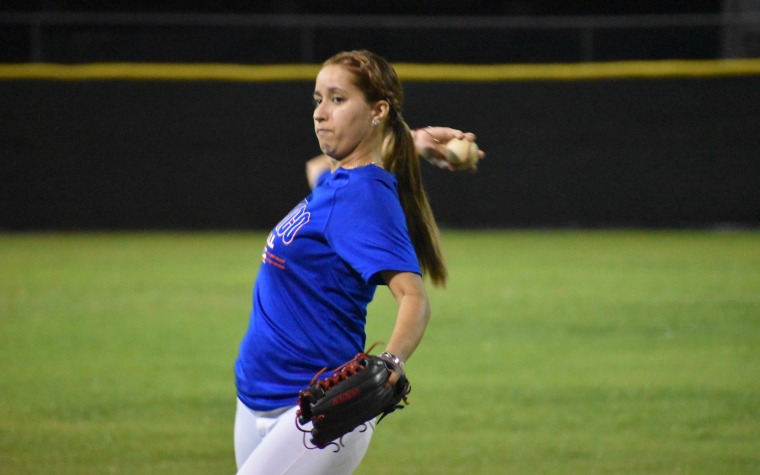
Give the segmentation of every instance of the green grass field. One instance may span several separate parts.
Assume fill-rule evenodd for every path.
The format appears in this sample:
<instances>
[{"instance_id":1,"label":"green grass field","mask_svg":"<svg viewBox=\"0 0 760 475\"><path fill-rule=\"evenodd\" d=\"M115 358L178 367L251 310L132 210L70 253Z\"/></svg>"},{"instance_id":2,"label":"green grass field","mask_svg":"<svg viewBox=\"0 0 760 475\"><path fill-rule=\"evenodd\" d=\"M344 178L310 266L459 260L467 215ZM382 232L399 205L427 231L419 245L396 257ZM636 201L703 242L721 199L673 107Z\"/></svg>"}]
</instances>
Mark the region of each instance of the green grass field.
<instances>
[{"instance_id":1,"label":"green grass field","mask_svg":"<svg viewBox=\"0 0 760 475\"><path fill-rule=\"evenodd\" d=\"M383 420L359 474L760 474L760 232L535 231L487 232L447 231L443 238L452 276L447 290L430 290L434 315L423 343L406 367L413 386L410 407ZM233 474L232 427L235 400L231 365L247 321L251 289L265 237L264 233L207 233L55 234L0 234L0 474ZM394 317L393 302L383 288L370 308L369 342L387 339Z\"/></svg>"}]
</instances>

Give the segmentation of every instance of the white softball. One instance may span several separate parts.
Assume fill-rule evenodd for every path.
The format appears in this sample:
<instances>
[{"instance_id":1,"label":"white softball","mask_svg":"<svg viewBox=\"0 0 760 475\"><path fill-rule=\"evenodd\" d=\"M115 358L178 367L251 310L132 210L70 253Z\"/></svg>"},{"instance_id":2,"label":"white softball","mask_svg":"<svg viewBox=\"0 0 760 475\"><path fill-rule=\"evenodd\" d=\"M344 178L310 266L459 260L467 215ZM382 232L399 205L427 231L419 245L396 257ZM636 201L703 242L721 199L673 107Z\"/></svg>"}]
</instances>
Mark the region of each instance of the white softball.
<instances>
[{"instance_id":1,"label":"white softball","mask_svg":"<svg viewBox=\"0 0 760 475\"><path fill-rule=\"evenodd\" d=\"M478 153L479 149L476 143L463 139L458 139L456 138L449 141L446 145L447 152L446 156L446 160L458 170L467 170L475 168L479 159Z\"/></svg>"}]
</instances>

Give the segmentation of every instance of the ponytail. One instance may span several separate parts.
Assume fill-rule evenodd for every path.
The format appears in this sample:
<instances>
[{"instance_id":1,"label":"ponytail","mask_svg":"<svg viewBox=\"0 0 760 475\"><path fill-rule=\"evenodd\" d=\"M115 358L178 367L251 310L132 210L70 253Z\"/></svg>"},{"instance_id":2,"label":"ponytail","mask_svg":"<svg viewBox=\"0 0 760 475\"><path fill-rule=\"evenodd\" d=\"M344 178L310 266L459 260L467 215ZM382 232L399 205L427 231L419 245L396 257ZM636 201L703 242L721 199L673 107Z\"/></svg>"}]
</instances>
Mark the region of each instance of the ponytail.
<instances>
[{"instance_id":1,"label":"ponytail","mask_svg":"<svg viewBox=\"0 0 760 475\"><path fill-rule=\"evenodd\" d=\"M435 286L444 286L448 274L441 247L439 230L422 183L420 164L414 144L410 129L401 116L392 111L382 149L383 168L395 174L398 184L398 191L401 204L406 217L407 227L422 270Z\"/></svg>"}]
</instances>

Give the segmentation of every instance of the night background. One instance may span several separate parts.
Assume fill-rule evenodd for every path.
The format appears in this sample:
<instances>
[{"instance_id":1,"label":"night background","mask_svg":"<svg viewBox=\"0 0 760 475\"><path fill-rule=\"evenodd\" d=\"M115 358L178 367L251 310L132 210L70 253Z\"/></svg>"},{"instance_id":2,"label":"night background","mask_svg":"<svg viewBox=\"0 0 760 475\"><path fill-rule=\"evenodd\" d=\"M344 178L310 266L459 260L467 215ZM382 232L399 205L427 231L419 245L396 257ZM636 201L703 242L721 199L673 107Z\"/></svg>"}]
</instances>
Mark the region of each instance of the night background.
<instances>
[{"instance_id":1,"label":"night background","mask_svg":"<svg viewBox=\"0 0 760 475\"><path fill-rule=\"evenodd\" d=\"M0 229L266 229L306 193L302 163L318 152L311 128L310 98L313 78L285 72L273 79L257 79L261 65L316 65L340 50L369 48L395 63L414 63L418 73L430 64L457 64L466 78L403 79L406 93L405 117L410 126L445 125L475 132L488 157L476 175L455 176L424 167L426 185L440 222L449 227L754 227L760 224L760 65L760 1L601 2L414 2L316 1L252 2L108 2L64 1L6 2L0 12L0 103L0 198ZM144 65L195 65L200 78L151 76ZM508 66L511 76L488 80L467 65ZM202 79L224 70L224 64L247 67L244 78ZM61 79L59 67L96 66L90 76ZM538 76L532 67L565 65L567 73ZM130 79L113 73L127 67Z\"/></svg>"}]
</instances>

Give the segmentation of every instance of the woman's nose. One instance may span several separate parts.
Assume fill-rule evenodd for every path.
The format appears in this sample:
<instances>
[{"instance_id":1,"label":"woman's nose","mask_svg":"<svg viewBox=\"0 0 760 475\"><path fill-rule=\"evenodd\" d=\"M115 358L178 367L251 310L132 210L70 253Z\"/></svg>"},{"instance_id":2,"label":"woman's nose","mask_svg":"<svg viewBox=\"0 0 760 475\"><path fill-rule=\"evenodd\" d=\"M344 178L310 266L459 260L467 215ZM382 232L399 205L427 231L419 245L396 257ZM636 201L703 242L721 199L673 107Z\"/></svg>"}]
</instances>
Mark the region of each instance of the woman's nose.
<instances>
[{"instance_id":1,"label":"woman's nose","mask_svg":"<svg viewBox=\"0 0 760 475\"><path fill-rule=\"evenodd\" d=\"M325 119L325 115L324 110L322 106L322 104L318 104L315 108L313 113L313 117L315 121L321 121Z\"/></svg>"}]
</instances>

